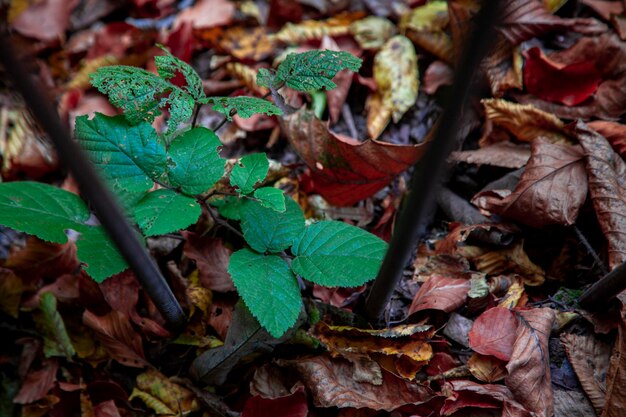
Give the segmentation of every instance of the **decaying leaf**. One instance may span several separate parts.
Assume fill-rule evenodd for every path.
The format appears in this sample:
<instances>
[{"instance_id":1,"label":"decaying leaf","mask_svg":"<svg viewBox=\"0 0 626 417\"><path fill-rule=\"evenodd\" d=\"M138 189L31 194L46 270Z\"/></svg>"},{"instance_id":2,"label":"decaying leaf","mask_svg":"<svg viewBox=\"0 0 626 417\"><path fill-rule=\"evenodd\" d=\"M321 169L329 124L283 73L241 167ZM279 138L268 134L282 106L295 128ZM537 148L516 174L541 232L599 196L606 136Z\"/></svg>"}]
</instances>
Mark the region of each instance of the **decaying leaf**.
<instances>
[{"instance_id":1,"label":"decaying leaf","mask_svg":"<svg viewBox=\"0 0 626 417\"><path fill-rule=\"evenodd\" d=\"M409 39L400 34L388 40L375 57L373 71L377 86L377 92L368 100L368 118L367 123L369 136L373 139L378 138L392 118L396 124L408 109L416 103L418 92L419 78L416 53L413 45Z\"/></svg>"},{"instance_id":2,"label":"decaying leaf","mask_svg":"<svg viewBox=\"0 0 626 417\"><path fill-rule=\"evenodd\" d=\"M493 383L502 380L506 375L506 362L498 359L492 356L474 353L467 362L467 365L472 375L479 380L488 383Z\"/></svg>"},{"instance_id":3,"label":"decaying leaf","mask_svg":"<svg viewBox=\"0 0 626 417\"><path fill-rule=\"evenodd\" d=\"M355 21L363 17L363 13L343 13L323 21L309 20L296 24L292 23L288 23L278 32L273 37L278 40L285 43L298 43L317 39L321 39L325 36L330 36L335 37L350 34L350 25Z\"/></svg>"},{"instance_id":4,"label":"decaying leaf","mask_svg":"<svg viewBox=\"0 0 626 417\"><path fill-rule=\"evenodd\" d=\"M554 311L548 308L535 308L526 310L516 310L515 314L519 324L511 358L507 366L508 375L505 379L506 386L510 389L516 400L528 410L534 413L539 417L549 417L553 415L553 394L550 376L550 362L548 346L548 342L554 318Z\"/></svg>"},{"instance_id":5,"label":"decaying leaf","mask_svg":"<svg viewBox=\"0 0 626 417\"><path fill-rule=\"evenodd\" d=\"M22 280L9 269L0 268L0 311L1 311L16 319L18 318L19 311L23 290Z\"/></svg>"},{"instance_id":6,"label":"decaying leaf","mask_svg":"<svg viewBox=\"0 0 626 417\"><path fill-rule=\"evenodd\" d=\"M385 18L374 16L370 16L363 19L358 20L350 25L350 31L361 48L366 49L378 49L382 47L386 41L396 33L396 29L392 22Z\"/></svg>"},{"instance_id":7,"label":"decaying leaf","mask_svg":"<svg viewBox=\"0 0 626 417\"><path fill-rule=\"evenodd\" d=\"M326 124L315 117L312 112L303 109L284 118L284 131L290 143L311 169L314 189L332 204L340 206L350 205L373 194L390 183L395 176L415 163L424 152L425 146L421 144L413 146L395 145L369 140L361 143L344 135L332 133Z\"/></svg>"},{"instance_id":8,"label":"decaying leaf","mask_svg":"<svg viewBox=\"0 0 626 417\"><path fill-rule=\"evenodd\" d=\"M552 224L571 225L575 223L580 209L585 200L587 193L587 187L583 153L580 146L553 144L542 137L532 142L531 157L519 182L513 191L509 193L505 190L493 190L481 192L472 199L472 203L482 209L511 218L537 228Z\"/></svg>"},{"instance_id":9,"label":"decaying leaf","mask_svg":"<svg viewBox=\"0 0 626 417\"><path fill-rule=\"evenodd\" d=\"M224 292L235 290L232 280L227 271L228 263L232 250L226 247L220 239L208 238L196 235L195 233L183 231L183 235L186 240L183 250L186 256L195 261L199 272L199 276L203 286L212 290Z\"/></svg>"},{"instance_id":10,"label":"decaying leaf","mask_svg":"<svg viewBox=\"0 0 626 417\"><path fill-rule=\"evenodd\" d=\"M58 360L53 358L44 360L40 368L32 371L27 374L23 382L19 391L12 401L18 404L29 404L44 398L49 391L53 388L57 380L57 372L59 368Z\"/></svg>"},{"instance_id":11,"label":"decaying leaf","mask_svg":"<svg viewBox=\"0 0 626 417\"><path fill-rule=\"evenodd\" d=\"M494 384L481 384L468 380L453 380L445 383L444 391L454 393L447 398L441 410L442 415L450 415L463 408L472 407L483 409L498 409L502 408L502 413L497 413L494 415L510 417L530 417L530 415L519 402L515 401L513 394L506 386Z\"/></svg>"},{"instance_id":12,"label":"decaying leaf","mask_svg":"<svg viewBox=\"0 0 626 417\"><path fill-rule=\"evenodd\" d=\"M198 410L200 408L199 403L193 392L186 388L169 380L165 375L154 369L150 369L145 372L137 376L136 381L137 384L135 390L143 392L156 399L161 403L165 404L169 410L172 410L172 414L180 413L182 416ZM136 392L134 396L139 396Z\"/></svg>"},{"instance_id":13,"label":"decaying leaf","mask_svg":"<svg viewBox=\"0 0 626 417\"><path fill-rule=\"evenodd\" d=\"M333 359L327 356L321 355L291 360L280 359L276 362L281 366L294 369L311 393L314 404L318 407L333 407L344 408L349 407L391 411L407 404L421 404L431 399L433 395L430 389L424 386L408 382L383 370L383 382L379 385L355 381L353 375L354 370L352 364L344 359Z\"/></svg>"},{"instance_id":14,"label":"decaying leaf","mask_svg":"<svg viewBox=\"0 0 626 417\"><path fill-rule=\"evenodd\" d=\"M475 321L469 334L470 347L475 351L483 355L491 355L503 361L510 361L513 350L518 323L513 313L508 309L501 307L494 307L481 314Z\"/></svg>"},{"instance_id":15,"label":"decaying leaf","mask_svg":"<svg viewBox=\"0 0 626 417\"><path fill-rule=\"evenodd\" d=\"M458 152L452 152L451 159L457 162L463 162L480 165L485 165L516 169L525 166L531 156L530 150L527 146L514 144L509 142L500 142L483 147L476 150L470 150Z\"/></svg>"},{"instance_id":16,"label":"decaying leaf","mask_svg":"<svg viewBox=\"0 0 626 417\"><path fill-rule=\"evenodd\" d=\"M607 140L598 133L588 127L584 123L579 121L570 129L579 140L585 154L587 162L587 171L590 194L600 226L608 243L608 255L610 268L614 268L626 260L626 163L611 147Z\"/></svg>"},{"instance_id":17,"label":"decaying leaf","mask_svg":"<svg viewBox=\"0 0 626 417\"><path fill-rule=\"evenodd\" d=\"M618 417L623 415L626 411L626 392L624 389L626 385L626 320L624 314L626 311L624 304L624 297L620 295L619 299L622 304L621 315L621 319L619 323L618 332L609 363L609 367L606 379L606 389L605 404L602 413L602 417Z\"/></svg>"},{"instance_id":18,"label":"decaying leaf","mask_svg":"<svg viewBox=\"0 0 626 417\"><path fill-rule=\"evenodd\" d=\"M596 120L598 121L592 121L587 124L590 128L594 130L604 137L611 145L614 150L624 159L626 160L626 125L620 123L608 121Z\"/></svg>"},{"instance_id":19,"label":"decaying leaf","mask_svg":"<svg viewBox=\"0 0 626 417\"><path fill-rule=\"evenodd\" d=\"M307 396L304 387L300 386L291 393L283 396L272 398L266 398L256 395L247 400L241 415L241 417L264 417L277 416L306 417L308 414Z\"/></svg>"},{"instance_id":20,"label":"decaying leaf","mask_svg":"<svg viewBox=\"0 0 626 417\"><path fill-rule=\"evenodd\" d=\"M444 1L436 0L417 7L402 15L400 20L399 27L400 31L419 46L439 58L448 63L452 63L453 59L453 48L452 41L449 36L445 31L449 21L448 12L448 4Z\"/></svg>"},{"instance_id":21,"label":"decaying leaf","mask_svg":"<svg viewBox=\"0 0 626 417\"><path fill-rule=\"evenodd\" d=\"M466 279L459 279L441 275L436 275L431 277L422 285L415 296L409 309L408 314L423 310L430 309L440 310L446 312L454 311L465 303L470 286L470 281Z\"/></svg>"}]
</instances>

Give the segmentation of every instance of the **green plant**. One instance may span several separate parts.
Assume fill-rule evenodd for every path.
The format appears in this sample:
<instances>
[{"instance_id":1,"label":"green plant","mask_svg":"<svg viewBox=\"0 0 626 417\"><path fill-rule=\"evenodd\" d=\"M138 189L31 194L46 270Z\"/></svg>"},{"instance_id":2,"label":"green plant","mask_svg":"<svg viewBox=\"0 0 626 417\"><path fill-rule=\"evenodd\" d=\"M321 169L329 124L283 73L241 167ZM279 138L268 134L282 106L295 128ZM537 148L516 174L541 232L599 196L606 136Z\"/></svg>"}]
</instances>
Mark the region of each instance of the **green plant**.
<instances>
[{"instance_id":1,"label":"green plant","mask_svg":"<svg viewBox=\"0 0 626 417\"><path fill-rule=\"evenodd\" d=\"M186 126L200 106L208 104L229 118L236 112L244 118L256 113L280 116L282 109L265 99L250 97L206 97L199 77L189 65L165 51L167 55L155 57L158 75L139 68L120 66L103 67L92 75L92 84L108 96L112 104L123 110L123 115L111 117L97 113L92 119L82 115L76 119L75 137L102 174L143 237L162 235L183 229L197 222L203 206L212 214L215 207L223 217L240 221L242 235L249 246L232 253L228 270L240 295L250 310L272 335L279 337L296 322L302 305L297 275L312 282L328 286L357 286L374 278L387 246L382 240L359 228L337 221L322 221L307 225L299 205L277 188L264 185L270 164L264 153L242 156L231 170L228 180L233 191L230 195L224 195L213 188L225 174L225 160L219 156L220 141L213 131L203 127ZM60 243L67 243L67 230L78 231L77 254L90 276L99 282L128 267L79 196L50 185L32 182L0 183L0 224L35 235L44 240ZM278 90L285 85L298 90L308 91L335 87L331 79L341 69L359 70L360 60L345 52L311 51L300 54L289 54L276 71L264 69L259 72L258 83L269 88L275 100L279 98ZM151 124L163 108L168 108L170 116L166 132L160 135ZM186 84L182 87L171 82L180 73ZM162 186L153 191L155 183Z\"/></svg>"}]
</instances>

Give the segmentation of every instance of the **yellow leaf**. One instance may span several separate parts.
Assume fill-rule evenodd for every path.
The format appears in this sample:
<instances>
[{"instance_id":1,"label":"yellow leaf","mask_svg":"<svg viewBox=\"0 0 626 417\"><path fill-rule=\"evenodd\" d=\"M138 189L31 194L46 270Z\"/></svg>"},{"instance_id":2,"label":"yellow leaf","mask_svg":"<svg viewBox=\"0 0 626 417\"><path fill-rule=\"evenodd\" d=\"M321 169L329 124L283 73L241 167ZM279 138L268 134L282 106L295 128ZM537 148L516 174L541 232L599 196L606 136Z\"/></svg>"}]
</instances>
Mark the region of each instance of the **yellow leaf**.
<instances>
[{"instance_id":1,"label":"yellow leaf","mask_svg":"<svg viewBox=\"0 0 626 417\"><path fill-rule=\"evenodd\" d=\"M356 21L350 25L350 31L361 48L366 49L378 49L382 47L387 40L397 33L396 29L392 22L382 17L371 16L364 19Z\"/></svg>"},{"instance_id":2,"label":"yellow leaf","mask_svg":"<svg viewBox=\"0 0 626 417\"><path fill-rule=\"evenodd\" d=\"M188 389L172 382L164 375L157 370L151 369L137 376L137 391L136 396L142 399L146 404L160 413L153 405L159 407L163 410L170 410L170 413L178 413L185 415L191 412L199 409L199 404L194 394ZM136 394L134 389L133 394Z\"/></svg>"},{"instance_id":3,"label":"yellow leaf","mask_svg":"<svg viewBox=\"0 0 626 417\"><path fill-rule=\"evenodd\" d=\"M446 1L434 1L423 6L415 8L401 16L399 27L401 32L411 39L417 45L441 59L449 63L453 62L453 47L451 39L444 30L449 23L448 10L448 6Z\"/></svg>"},{"instance_id":4,"label":"yellow leaf","mask_svg":"<svg viewBox=\"0 0 626 417\"><path fill-rule=\"evenodd\" d=\"M353 13L345 12L323 21L311 20L307 20L297 24L288 23L278 32L272 37L284 43L296 44L312 40L318 40L326 36L332 37L346 35L350 33L350 25L355 21L362 18L364 14L361 12L355 12Z\"/></svg>"},{"instance_id":5,"label":"yellow leaf","mask_svg":"<svg viewBox=\"0 0 626 417\"><path fill-rule=\"evenodd\" d=\"M225 68L228 73L233 77L237 79L243 83L248 89L257 93L262 96L263 96L269 93L268 89L263 87L259 87L256 82L257 70L252 67L236 62L226 64Z\"/></svg>"},{"instance_id":6,"label":"yellow leaf","mask_svg":"<svg viewBox=\"0 0 626 417\"><path fill-rule=\"evenodd\" d=\"M134 387L129 398L129 402L135 398L140 398L147 406L153 410L159 415L166 415L164 416L176 415L176 413L172 410L164 403L155 397L146 392L140 390Z\"/></svg>"}]
</instances>

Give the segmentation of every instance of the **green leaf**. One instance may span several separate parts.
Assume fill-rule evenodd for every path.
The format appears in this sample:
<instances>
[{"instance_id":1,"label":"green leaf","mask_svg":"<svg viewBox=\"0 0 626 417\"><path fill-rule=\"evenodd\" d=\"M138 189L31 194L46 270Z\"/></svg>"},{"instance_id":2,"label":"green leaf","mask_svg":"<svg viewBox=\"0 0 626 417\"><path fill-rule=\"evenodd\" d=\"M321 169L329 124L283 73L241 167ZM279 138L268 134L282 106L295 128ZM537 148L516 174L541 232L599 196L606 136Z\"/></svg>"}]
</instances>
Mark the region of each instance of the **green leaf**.
<instances>
[{"instance_id":1,"label":"green leaf","mask_svg":"<svg viewBox=\"0 0 626 417\"><path fill-rule=\"evenodd\" d=\"M146 195L135 207L134 212L134 218L145 236L151 236L160 235L183 229L196 222L201 213L201 208L197 202L192 198L168 189L160 189Z\"/></svg>"},{"instance_id":2,"label":"green leaf","mask_svg":"<svg viewBox=\"0 0 626 417\"><path fill-rule=\"evenodd\" d=\"M207 191L223 176L225 161L219 156L218 149L222 144L213 131L199 126L190 130L174 138L169 149L168 172L169 179L172 185L178 187L185 193L191 195L196 195Z\"/></svg>"},{"instance_id":3,"label":"green leaf","mask_svg":"<svg viewBox=\"0 0 626 417\"><path fill-rule=\"evenodd\" d=\"M242 157L234 166L230 175L230 182L233 187L238 188L240 193L244 194L248 194L252 192L256 184L259 184L265 180L269 169L269 162L265 153L254 153Z\"/></svg>"},{"instance_id":4,"label":"green leaf","mask_svg":"<svg viewBox=\"0 0 626 417\"><path fill-rule=\"evenodd\" d=\"M149 190L153 185L153 178L157 178L165 171L167 159L164 146L153 127L147 123L141 123L135 126L131 125L121 116L112 117L97 113L90 121L87 116L81 116L76 119L75 135L91 160L111 183L116 187L138 192Z\"/></svg>"},{"instance_id":5,"label":"green leaf","mask_svg":"<svg viewBox=\"0 0 626 417\"><path fill-rule=\"evenodd\" d=\"M260 113L265 114L269 116L274 115L283 115L282 111L274 104L267 100L261 98L245 96L239 96L237 97L210 97L203 101L209 103L213 103L212 109L225 115L229 121L232 120L232 116L235 112L240 117L247 118Z\"/></svg>"},{"instance_id":6,"label":"green leaf","mask_svg":"<svg viewBox=\"0 0 626 417\"><path fill-rule=\"evenodd\" d=\"M240 211L241 215L241 228L245 239L252 248L259 252L279 252L290 247L294 242L303 232L305 223L303 214L298 204L292 198L286 198L286 210L281 213L270 208L264 207L258 202L251 200L246 200L243 204Z\"/></svg>"},{"instance_id":7,"label":"green leaf","mask_svg":"<svg viewBox=\"0 0 626 417\"><path fill-rule=\"evenodd\" d=\"M107 278L124 270L129 267L126 262L113 243L106 234L104 228L97 226L86 226L79 230L80 236L76 242L78 259L87 265L85 270L98 284Z\"/></svg>"},{"instance_id":8,"label":"green leaf","mask_svg":"<svg viewBox=\"0 0 626 417\"><path fill-rule=\"evenodd\" d=\"M255 190L253 194L254 198L258 199L260 204L264 207L270 208L274 210L283 213L286 209L285 196L283 191L279 189L272 187L263 187Z\"/></svg>"},{"instance_id":9,"label":"green leaf","mask_svg":"<svg viewBox=\"0 0 626 417\"><path fill-rule=\"evenodd\" d=\"M65 357L69 360L76 353L68 334L62 317L57 310L57 300L52 292L44 292L40 297L39 306L39 310L35 313L34 317L38 330L43 336L44 342L43 351L46 358L56 356Z\"/></svg>"},{"instance_id":10,"label":"green leaf","mask_svg":"<svg viewBox=\"0 0 626 417\"><path fill-rule=\"evenodd\" d=\"M375 277L380 267L387 245L383 240L357 227L338 221L321 221L307 227L303 235L293 246L291 250L296 257L292 262L292 267L295 272L304 278L315 283L326 286L352 287L361 285Z\"/></svg>"},{"instance_id":11,"label":"green leaf","mask_svg":"<svg viewBox=\"0 0 626 417\"><path fill-rule=\"evenodd\" d=\"M162 45L156 45L167 54L164 56L154 56L157 71L162 78L169 81L173 79L179 71L183 76L187 84L186 86L182 87L185 90L196 100L200 100L206 98L201 79L191 65L190 65L174 56Z\"/></svg>"},{"instance_id":12,"label":"green leaf","mask_svg":"<svg viewBox=\"0 0 626 417\"><path fill-rule=\"evenodd\" d=\"M102 93L107 95L111 103L116 107L123 110L124 115L131 124L136 124L144 121L150 123L161 113L159 110L169 105L170 118L168 122L168 128L172 130L181 123L189 120L192 116L195 104L194 98L186 91L174 85L160 77L144 69L128 66L106 66L98 69L95 73L91 74L91 84Z\"/></svg>"},{"instance_id":13,"label":"green leaf","mask_svg":"<svg viewBox=\"0 0 626 417\"><path fill-rule=\"evenodd\" d=\"M227 197L211 200L210 203L211 205L217 208L221 216L233 220L241 220L241 216L240 214L241 208L244 202L242 198L240 198L233 196L225 196Z\"/></svg>"},{"instance_id":14,"label":"green leaf","mask_svg":"<svg viewBox=\"0 0 626 417\"><path fill-rule=\"evenodd\" d=\"M248 308L263 327L267 329L272 336L278 338L296 323L302 304L299 286L288 264L281 257L273 255L267 256L252 252L248 249L243 249L231 254L228 270L239 293Z\"/></svg>"},{"instance_id":15,"label":"green leaf","mask_svg":"<svg viewBox=\"0 0 626 417\"><path fill-rule=\"evenodd\" d=\"M0 183L0 224L24 232L34 235L44 240L59 243L67 243L67 237L63 230L68 229L78 230L83 226L90 216L90 211L80 197L72 193L47 184L27 181L23 182Z\"/></svg>"},{"instance_id":16,"label":"green leaf","mask_svg":"<svg viewBox=\"0 0 626 417\"><path fill-rule=\"evenodd\" d=\"M283 83L296 90L303 91L311 91L326 88L327 90L334 89L337 85L331 80L340 70L347 69L357 72L361 66L362 60L345 51L315 50L302 53L294 53L288 54L286 58L279 66L274 80L272 86L276 87Z\"/></svg>"},{"instance_id":17,"label":"green leaf","mask_svg":"<svg viewBox=\"0 0 626 417\"><path fill-rule=\"evenodd\" d=\"M256 78L256 82L259 87L269 88L274 85L274 81L275 75L270 69L264 68L259 68Z\"/></svg>"}]
</instances>

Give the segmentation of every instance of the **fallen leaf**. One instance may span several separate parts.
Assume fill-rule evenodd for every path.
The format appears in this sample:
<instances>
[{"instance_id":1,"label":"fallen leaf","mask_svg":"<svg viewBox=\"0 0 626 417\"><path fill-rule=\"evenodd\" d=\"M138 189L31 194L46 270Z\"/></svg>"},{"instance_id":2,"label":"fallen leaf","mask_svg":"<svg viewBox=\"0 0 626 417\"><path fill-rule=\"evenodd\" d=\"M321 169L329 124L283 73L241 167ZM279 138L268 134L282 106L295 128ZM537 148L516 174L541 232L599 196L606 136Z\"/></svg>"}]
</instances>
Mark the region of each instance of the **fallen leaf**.
<instances>
[{"instance_id":1,"label":"fallen leaf","mask_svg":"<svg viewBox=\"0 0 626 417\"><path fill-rule=\"evenodd\" d=\"M240 26L234 26L225 30L219 41L219 45L225 52L239 60L257 62L261 61L272 55L276 46L269 34L269 30L263 26L252 27Z\"/></svg>"},{"instance_id":2,"label":"fallen leaf","mask_svg":"<svg viewBox=\"0 0 626 417\"><path fill-rule=\"evenodd\" d=\"M412 302L408 312L409 315L421 310L432 309L447 312L453 311L465 304L468 292L470 288L470 281L466 279L458 279L445 276L438 276L436 275L429 278L419 289Z\"/></svg>"},{"instance_id":3,"label":"fallen leaf","mask_svg":"<svg viewBox=\"0 0 626 417\"><path fill-rule=\"evenodd\" d=\"M421 156L426 148L423 144L412 146L396 145L370 140L361 142L343 135L334 133L328 129L327 124L316 118L313 113L304 109L284 118L284 131L290 143L310 168L315 191L319 193L331 204L339 206L347 206L372 195L390 183L396 175L413 165Z\"/></svg>"},{"instance_id":4,"label":"fallen leaf","mask_svg":"<svg viewBox=\"0 0 626 417\"><path fill-rule=\"evenodd\" d=\"M443 334L447 337L458 343L463 346L469 347L469 333L473 325L473 321L453 311L444 329Z\"/></svg>"},{"instance_id":5,"label":"fallen leaf","mask_svg":"<svg viewBox=\"0 0 626 417\"><path fill-rule=\"evenodd\" d=\"M526 60L524 67L524 84L526 91L544 100L557 103L562 103L568 106L574 106L580 104L593 95L601 81L601 75L593 62L585 61L579 61L565 65L552 61L539 47L534 47L524 52Z\"/></svg>"},{"instance_id":6,"label":"fallen leaf","mask_svg":"<svg viewBox=\"0 0 626 417\"><path fill-rule=\"evenodd\" d=\"M545 271L530 260L524 249L523 241L518 241L509 247L490 251L479 250L476 255L466 255L474 262L476 269L489 275L510 274L516 274L522 276L525 285L532 286L537 286L542 284L545 280Z\"/></svg>"},{"instance_id":7,"label":"fallen leaf","mask_svg":"<svg viewBox=\"0 0 626 417\"><path fill-rule=\"evenodd\" d=\"M285 396L273 398L266 398L256 395L248 399L245 404L241 417L272 417L276 416L295 417L306 417L308 414L307 396L304 387L299 387L292 393Z\"/></svg>"},{"instance_id":8,"label":"fallen leaf","mask_svg":"<svg viewBox=\"0 0 626 417\"><path fill-rule=\"evenodd\" d=\"M169 380L165 375L154 369L150 369L136 376L136 389L140 390L152 396L160 401L176 413L183 415L196 411L200 408L198 401L193 392L186 388Z\"/></svg>"},{"instance_id":9,"label":"fallen leaf","mask_svg":"<svg viewBox=\"0 0 626 417\"><path fill-rule=\"evenodd\" d=\"M466 363L472 375L480 381L490 383L496 382L502 380L507 375L506 368L506 362L498 359L490 355L482 355L475 352Z\"/></svg>"},{"instance_id":10,"label":"fallen leaf","mask_svg":"<svg viewBox=\"0 0 626 417\"><path fill-rule=\"evenodd\" d=\"M325 36L334 37L339 37L349 34L352 23L364 17L364 12L344 12L336 15L325 20L308 20L298 23L286 23L273 37L281 42L289 44L297 44L309 41L320 40Z\"/></svg>"},{"instance_id":11,"label":"fallen leaf","mask_svg":"<svg viewBox=\"0 0 626 417\"><path fill-rule=\"evenodd\" d=\"M554 311L548 308L534 308L526 310L514 310L516 317L519 321L515 342L511 358L507 366L508 375L505 379L505 384L512 392L516 400L528 410L534 413L539 417L551 417L553 413L553 394L550 376L550 362L548 346L548 342L554 318Z\"/></svg>"},{"instance_id":12,"label":"fallen leaf","mask_svg":"<svg viewBox=\"0 0 626 417\"><path fill-rule=\"evenodd\" d=\"M474 407L481 409L498 408L496 409L509 407L524 410L522 406L513 399L513 395L509 389L503 385L489 384L481 384L468 380L453 380L445 383L443 390L452 393L446 400L441 410L441 415L450 415L463 408ZM530 417L530 413L520 414L507 414L503 411L501 415L508 417Z\"/></svg>"},{"instance_id":13,"label":"fallen leaf","mask_svg":"<svg viewBox=\"0 0 626 417\"><path fill-rule=\"evenodd\" d=\"M412 40L415 44L439 58L448 63L452 63L453 59L453 47L451 39L445 30L449 23L448 10L448 4L444 1L436 0L414 8L403 14L400 19L399 26L400 32Z\"/></svg>"},{"instance_id":14,"label":"fallen leaf","mask_svg":"<svg viewBox=\"0 0 626 417\"><path fill-rule=\"evenodd\" d=\"M350 26L350 31L361 48L366 49L380 49L388 39L395 35L397 31L395 25L386 18L374 16L369 16L365 18L354 22Z\"/></svg>"},{"instance_id":15,"label":"fallen leaf","mask_svg":"<svg viewBox=\"0 0 626 417\"><path fill-rule=\"evenodd\" d=\"M538 138L531 145L531 157L519 182L513 191L509 193L497 190L493 190L481 192L472 198L472 203L480 208L518 221L525 224L538 228L553 224L569 226L575 223L580 209L586 198L587 192L587 186L584 162L584 155L580 146L553 144L542 138Z\"/></svg>"},{"instance_id":16,"label":"fallen leaf","mask_svg":"<svg viewBox=\"0 0 626 417\"><path fill-rule=\"evenodd\" d=\"M429 65L424 74L422 86L422 90L428 94L435 94L440 87L446 85L452 85L454 72L451 66L442 61L437 60Z\"/></svg>"},{"instance_id":17,"label":"fallen leaf","mask_svg":"<svg viewBox=\"0 0 626 417\"><path fill-rule=\"evenodd\" d=\"M419 78L416 53L413 45L409 39L401 35L397 35L388 40L375 57L373 71L377 86L376 93L368 101L376 104L365 104L368 108L367 125L369 135L373 140L379 137L391 119L397 123L408 109L414 105L417 99L419 82Z\"/></svg>"},{"instance_id":18,"label":"fallen leaf","mask_svg":"<svg viewBox=\"0 0 626 417\"><path fill-rule=\"evenodd\" d=\"M0 310L12 317L16 319L18 318L20 304L21 302L23 290L22 280L10 270L4 268L0 268Z\"/></svg>"},{"instance_id":19,"label":"fallen leaf","mask_svg":"<svg viewBox=\"0 0 626 417\"><path fill-rule=\"evenodd\" d=\"M355 381L353 375L354 369L352 364L344 359L333 359L327 356L321 355L291 360L281 359L277 360L278 365L294 369L310 392L315 406L320 407L333 407L344 408L348 407L361 408L365 407L375 410L391 411L407 404L421 404L431 399L434 395L430 389L424 386L408 382L382 370L383 380L381 385Z\"/></svg>"},{"instance_id":20,"label":"fallen leaf","mask_svg":"<svg viewBox=\"0 0 626 417\"><path fill-rule=\"evenodd\" d=\"M12 28L22 34L45 42L49 42L62 39L69 25L70 17L72 11L80 1L76 0L44 0L30 3L29 7L19 14L15 18L11 23Z\"/></svg>"},{"instance_id":21,"label":"fallen leaf","mask_svg":"<svg viewBox=\"0 0 626 417\"><path fill-rule=\"evenodd\" d=\"M589 7L599 14L602 18L606 20L610 20L611 15L615 14L619 15L624 11L624 7L623 3L615 1L599 0L581 0L581 3Z\"/></svg>"},{"instance_id":22,"label":"fallen leaf","mask_svg":"<svg viewBox=\"0 0 626 417\"><path fill-rule=\"evenodd\" d=\"M148 365L145 359L141 337L135 331L130 323L128 316L118 311L114 310L103 316L98 316L87 309L83 314L83 321L86 326L94 330L98 339L102 344L112 359L117 361L126 366L142 368Z\"/></svg>"},{"instance_id":23,"label":"fallen leaf","mask_svg":"<svg viewBox=\"0 0 626 417\"><path fill-rule=\"evenodd\" d=\"M221 239L204 237L183 230L182 234L185 239L185 244L183 248L184 255L195 261L199 272L199 277L204 287L212 290L221 292L234 291L235 288L227 269L230 257L233 251L225 246Z\"/></svg>"},{"instance_id":24,"label":"fallen leaf","mask_svg":"<svg viewBox=\"0 0 626 417\"><path fill-rule=\"evenodd\" d=\"M588 399L583 392L560 389L554 389L554 402L555 416L584 417L593 416L595 412Z\"/></svg>"},{"instance_id":25,"label":"fallen leaf","mask_svg":"<svg viewBox=\"0 0 626 417\"><path fill-rule=\"evenodd\" d=\"M603 417L616 417L623 416L626 411L626 336L626 322L625 315L626 309L624 305L624 296L619 298L622 303L621 318L618 329L618 333L613 348L609 363L609 368L606 377L606 390L605 403L601 415Z\"/></svg>"},{"instance_id":26,"label":"fallen leaf","mask_svg":"<svg viewBox=\"0 0 626 417\"><path fill-rule=\"evenodd\" d=\"M450 158L456 162L462 162L479 165L486 165L507 168L520 168L526 165L531 156L531 152L528 146L514 144L510 142L500 142L483 147L476 150L470 150L452 153Z\"/></svg>"},{"instance_id":27,"label":"fallen leaf","mask_svg":"<svg viewBox=\"0 0 626 417\"><path fill-rule=\"evenodd\" d=\"M614 122L597 120L587 123L587 126L594 130L604 137L611 145L614 150L624 159L626 160L626 125Z\"/></svg>"},{"instance_id":28,"label":"fallen leaf","mask_svg":"<svg viewBox=\"0 0 626 417\"><path fill-rule=\"evenodd\" d=\"M54 359L48 359L44 360L40 369L28 373L23 381L19 391L13 400L14 403L21 404L29 404L44 398L49 391L53 388L57 380L57 376L56 375L59 368L58 360Z\"/></svg>"},{"instance_id":29,"label":"fallen leaf","mask_svg":"<svg viewBox=\"0 0 626 417\"><path fill-rule=\"evenodd\" d=\"M95 417L121 417L119 410L116 405L114 400L108 400L98 404L94 406Z\"/></svg>"},{"instance_id":30,"label":"fallen leaf","mask_svg":"<svg viewBox=\"0 0 626 417\"><path fill-rule=\"evenodd\" d=\"M189 22L194 29L205 29L218 26L224 26L229 24L233 20L236 9L235 5L231 1L225 0L200 0L192 6L181 11L176 18L173 25L173 30L176 30L181 25Z\"/></svg>"},{"instance_id":31,"label":"fallen leaf","mask_svg":"<svg viewBox=\"0 0 626 417\"><path fill-rule=\"evenodd\" d=\"M571 127L571 131L575 134L584 150L587 162L587 172L591 199L601 228L608 243L608 257L610 269L614 268L626 260L626 163L611 147L607 140L598 133L580 121Z\"/></svg>"},{"instance_id":32,"label":"fallen leaf","mask_svg":"<svg viewBox=\"0 0 626 417\"><path fill-rule=\"evenodd\" d=\"M49 292L41 294L38 310L33 315L37 330L43 338L44 343L43 348L44 356L47 358L54 356L64 357L69 361L76 353L68 334L66 328L63 318L57 309L57 301L54 295Z\"/></svg>"},{"instance_id":33,"label":"fallen leaf","mask_svg":"<svg viewBox=\"0 0 626 417\"><path fill-rule=\"evenodd\" d=\"M518 323L513 313L508 309L501 307L494 307L484 312L475 320L469 335L469 345L474 351L484 355L491 355L504 361L509 361L514 349L514 345Z\"/></svg>"},{"instance_id":34,"label":"fallen leaf","mask_svg":"<svg viewBox=\"0 0 626 417\"><path fill-rule=\"evenodd\" d=\"M591 334L587 335L579 335L570 333L561 335L560 339L571 365L575 372L579 382L598 415L600 415L605 405L606 379L611 353L611 346L599 340Z\"/></svg>"}]
</instances>

